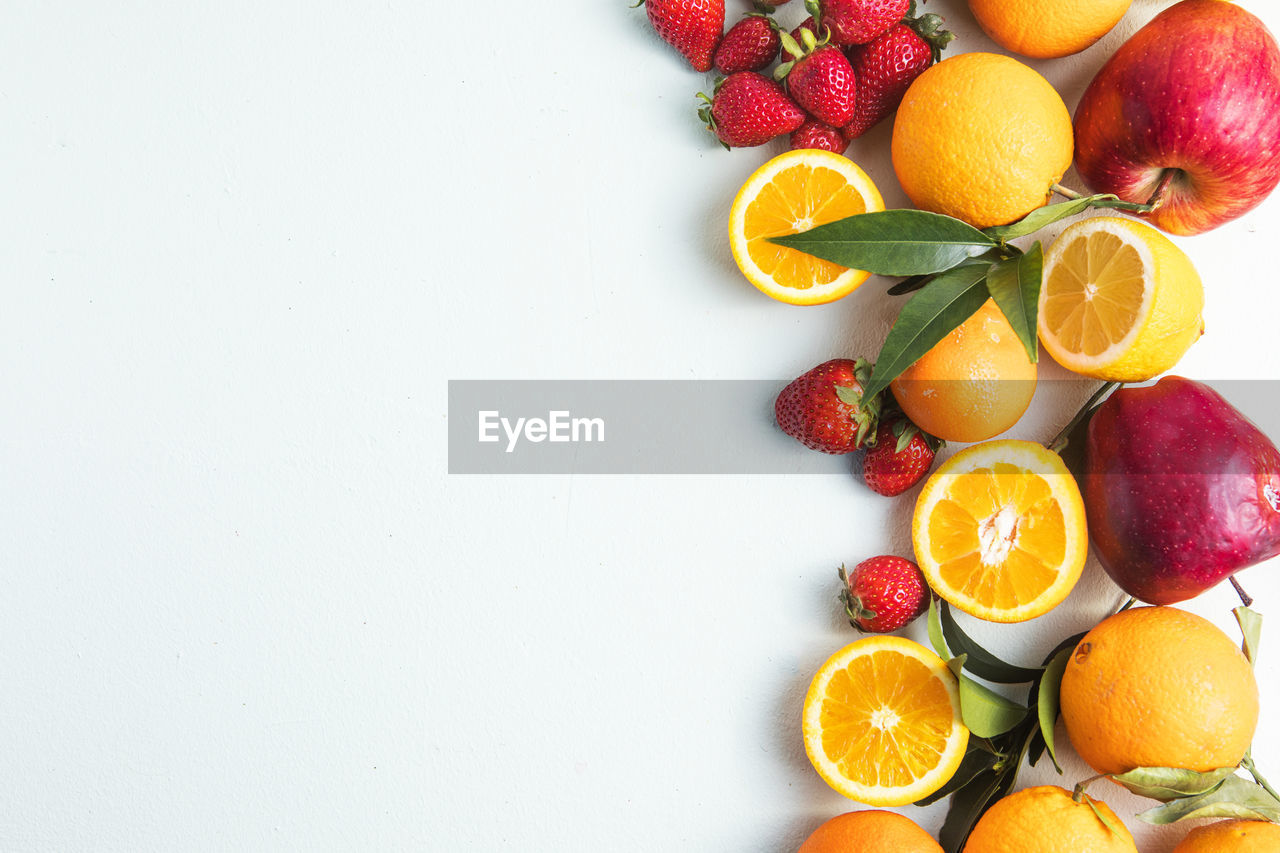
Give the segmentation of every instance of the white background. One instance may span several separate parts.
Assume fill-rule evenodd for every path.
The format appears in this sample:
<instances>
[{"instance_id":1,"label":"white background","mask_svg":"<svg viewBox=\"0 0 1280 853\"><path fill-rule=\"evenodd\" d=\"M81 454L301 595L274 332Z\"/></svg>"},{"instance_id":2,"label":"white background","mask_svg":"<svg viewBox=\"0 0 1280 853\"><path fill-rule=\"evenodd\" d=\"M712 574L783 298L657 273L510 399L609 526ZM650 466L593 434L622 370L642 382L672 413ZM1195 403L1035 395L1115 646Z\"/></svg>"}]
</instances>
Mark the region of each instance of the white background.
<instances>
[{"instance_id":1,"label":"white background","mask_svg":"<svg viewBox=\"0 0 1280 853\"><path fill-rule=\"evenodd\" d=\"M803 690L822 659L855 636L838 614L834 567L882 552L907 553L911 498L881 500L849 476L787 478L468 478L447 476L446 380L474 378L788 378L834 355L875 354L898 305L879 278L833 306L793 309L758 295L729 260L723 226L736 187L783 144L726 153L697 123L693 94L712 86L651 33L643 10L604 0L438 7L412 3L61 3L12 10L0 32L0 166L4 186L0 331L0 765L4 775L3 851L162 850L792 851L820 821L855 806L822 784L803 756L798 719ZM1194 378L1276 378L1274 260L1280 197L1212 234L1180 241L1205 276L1207 333L1178 367ZM1069 602L1044 618L1010 628L964 623L994 648L1025 663L1116 607L1122 596L1093 562ZM1037 64L1073 107L1089 77L1126 35L1169 3L1138 0L1115 33L1079 57ZM1264 719L1255 748L1261 768L1280 778L1276 647L1261 662ZM888 164L889 122L849 149L894 207L906 204ZM1012 435L1047 440L1075 405L1044 393ZM1130 819L1145 803L1100 785L1150 853L1170 850L1184 828L1156 832ZM959 38L952 50L994 50L959 0L933 0ZM1280 613L1275 565L1243 574L1263 612ZM1230 629L1231 592L1218 589L1188 605ZM1040 767L1023 778L1074 783L1088 772L1070 759L1065 780ZM935 831L943 805L901 810ZM1280 11L1247 4L1280 31ZM780 16L790 26L803 15L796 0ZM1041 377L1064 375L1044 358Z\"/></svg>"}]
</instances>

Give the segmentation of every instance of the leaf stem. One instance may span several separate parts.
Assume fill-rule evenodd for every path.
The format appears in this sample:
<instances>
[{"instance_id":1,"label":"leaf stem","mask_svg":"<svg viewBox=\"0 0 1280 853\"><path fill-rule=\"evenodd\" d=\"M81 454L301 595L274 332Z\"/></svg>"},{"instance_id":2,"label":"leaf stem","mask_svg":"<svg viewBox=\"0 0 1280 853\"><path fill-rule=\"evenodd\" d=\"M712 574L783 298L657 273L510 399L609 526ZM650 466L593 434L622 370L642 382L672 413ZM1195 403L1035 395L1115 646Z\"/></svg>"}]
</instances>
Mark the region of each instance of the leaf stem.
<instances>
[{"instance_id":1,"label":"leaf stem","mask_svg":"<svg viewBox=\"0 0 1280 853\"><path fill-rule=\"evenodd\" d=\"M1083 198L1082 194L1055 182L1055 183L1051 185L1051 191L1073 200Z\"/></svg>"},{"instance_id":2,"label":"leaf stem","mask_svg":"<svg viewBox=\"0 0 1280 853\"><path fill-rule=\"evenodd\" d=\"M1250 774L1259 785L1269 794L1278 801L1280 801L1280 795L1259 772L1250 754L1246 754L1241 764Z\"/></svg>"},{"instance_id":3,"label":"leaf stem","mask_svg":"<svg viewBox=\"0 0 1280 853\"><path fill-rule=\"evenodd\" d=\"M1074 787L1072 798L1075 803L1080 803L1086 795L1085 790L1089 785L1098 780L1106 777L1107 774L1098 774L1077 783Z\"/></svg>"},{"instance_id":4,"label":"leaf stem","mask_svg":"<svg viewBox=\"0 0 1280 853\"><path fill-rule=\"evenodd\" d=\"M1122 383L1113 381L1108 381L1098 388L1069 422L1047 446L1050 451L1060 454L1066 447L1071 432L1100 405L1103 399L1114 390L1120 387Z\"/></svg>"}]
</instances>

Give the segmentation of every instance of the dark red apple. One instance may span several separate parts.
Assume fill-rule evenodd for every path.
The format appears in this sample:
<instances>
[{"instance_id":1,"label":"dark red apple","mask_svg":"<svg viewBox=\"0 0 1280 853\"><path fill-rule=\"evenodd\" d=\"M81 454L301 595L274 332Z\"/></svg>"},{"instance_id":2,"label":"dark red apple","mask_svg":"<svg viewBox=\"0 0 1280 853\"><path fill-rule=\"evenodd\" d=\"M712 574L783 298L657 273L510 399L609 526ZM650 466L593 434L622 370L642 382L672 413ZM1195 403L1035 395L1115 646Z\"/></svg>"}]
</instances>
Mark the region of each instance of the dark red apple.
<instances>
[{"instance_id":1,"label":"dark red apple","mask_svg":"<svg viewBox=\"0 0 1280 853\"><path fill-rule=\"evenodd\" d=\"M1154 604L1171 604L1191 598L1237 572L1280 553L1280 453L1267 436L1208 385L1170 375L1152 386L1120 388L1098 409L1088 427L1082 485L1091 543L1104 568L1122 589L1139 600Z\"/></svg>"},{"instance_id":2,"label":"dark red apple","mask_svg":"<svg viewBox=\"0 0 1280 853\"><path fill-rule=\"evenodd\" d=\"M1280 183L1280 47L1265 25L1247 10L1224 0L1182 0L1158 15L1120 47L1095 76L1077 106L1074 121L1077 170L1089 188L1134 202L1160 201L1160 206L1146 217L1155 225L1177 235L1208 231L1253 209Z\"/></svg>"}]
</instances>

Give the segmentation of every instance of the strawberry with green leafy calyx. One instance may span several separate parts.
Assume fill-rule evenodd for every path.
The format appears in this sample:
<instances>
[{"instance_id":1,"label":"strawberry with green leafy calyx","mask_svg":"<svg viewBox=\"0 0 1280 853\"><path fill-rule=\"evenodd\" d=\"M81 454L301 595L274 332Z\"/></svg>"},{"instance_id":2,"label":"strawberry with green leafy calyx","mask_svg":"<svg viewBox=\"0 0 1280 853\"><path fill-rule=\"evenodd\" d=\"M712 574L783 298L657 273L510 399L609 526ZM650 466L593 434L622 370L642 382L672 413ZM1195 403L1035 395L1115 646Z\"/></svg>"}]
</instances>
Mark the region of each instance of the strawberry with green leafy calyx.
<instances>
[{"instance_id":1,"label":"strawberry with green leafy calyx","mask_svg":"<svg viewBox=\"0 0 1280 853\"><path fill-rule=\"evenodd\" d=\"M806 29L801 29L801 42L797 41L788 34L781 34L781 47L794 58L779 65L774 74L775 79L785 82L790 96L812 116L833 127L842 127L852 120L855 107L856 87L854 72L847 58L839 48L822 40Z\"/></svg>"},{"instance_id":2,"label":"strawberry with green leafy calyx","mask_svg":"<svg viewBox=\"0 0 1280 853\"><path fill-rule=\"evenodd\" d=\"M866 397L862 391L873 367L863 359L836 358L816 366L787 385L775 400L775 416L781 429L809 448L831 454L846 454L862 448L875 440L881 405L880 396Z\"/></svg>"},{"instance_id":3,"label":"strawberry with green leafy calyx","mask_svg":"<svg viewBox=\"0 0 1280 853\"><path fill-rule=\"evenodd\" d=\"M930 472L937 451L945 444L941 440L925 433L904 416L899 415L891 421L881 420L876 440L863 459L862 476L868 487L877 493L889 497L900 495L919 482Z\"/></svg>"},{"instance_id":4,"label":"strawberry with green leafy calyx","mask_svg":"<svg viewBox=\"0 0 1280 853\"><path fill-rule=\"evenodd\" d=\"M954 38L954 34L942 28L943 18L931 13L915 18L913 5L906 18L867 44L848 47L847 53L857 81L857 96L854 117L841 129L847 140L854 140L895 111L913 81L940 58L943 50Z\"/></svg>"}]
</instances>

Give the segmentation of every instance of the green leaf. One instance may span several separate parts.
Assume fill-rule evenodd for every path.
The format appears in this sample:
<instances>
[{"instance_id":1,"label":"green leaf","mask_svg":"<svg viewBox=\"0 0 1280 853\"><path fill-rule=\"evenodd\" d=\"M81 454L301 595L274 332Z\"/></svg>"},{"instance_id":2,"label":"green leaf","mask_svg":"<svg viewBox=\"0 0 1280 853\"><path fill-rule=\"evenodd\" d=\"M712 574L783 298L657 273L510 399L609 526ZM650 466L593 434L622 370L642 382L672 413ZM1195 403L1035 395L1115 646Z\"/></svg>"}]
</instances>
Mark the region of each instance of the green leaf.
<instances>
[{"instance_id":1,"label":"green leaf","mask_svg":"<svg viewBox=\"0 0 1280 853\"><path fill-rule=\"evenodd\" d=\"M869 382L864 389L864 395L869 398L885 390L894 379L977 311L989 297L985 282L986 268L980 265L966 265L942 273L925 287L914 294L902 308L879 353Z\"/></svg>"},{"instance_id":2,"label":"green leaf","mask_svg":"<svg viewBox=\"0 0 1280 853\"><path fill-rule=\"evenodd\" d=\"M974 782L983 774L992 771L1000 757L985 746L983 741L976 738L971 738L964 757L955 774L938 790L913 804L919 806L927 806L942 799Z\"/></svg>"},{"instance_id":3,"label":"green leaf","mask_svg":"<svg viewBox=\"0 0 1280 853\"><path fill-rule=\"evenodd\" d=\"M1261 614L1245 606L1237 606L1233 611L1241 630L1243 638L1243 650L1251 665L1256 665L1263 618Z\"/></svg>"},{"instance_id":4,"label":"green leaf","mask_svg":"<svg viewBox=\"0 0 1280 853\"><path fill-rule=\"evenodd\" d=\"M1280 803L1257 784L1235 775L1226 778L1218 787L1199 795L1176 799L1139 814L1139 818L1149 823L1163 825L1187 819L1233 817L1280 822Z\"/></svg>"},{"instance_id":5,"label":"green leaf","mask_svg":"<svg viewBox=\"0 0 1280 853\"><path fill-rule=\"evenodd\" d=\"M1005 257L1012 257L1021 254L1021 250L1014 246L1008 246L1001 249L993 249L962 262L956 266L980 265L987 266ZM904 279L891 287L886 291L888 295L904 295L920 289L932 281L939 274L935 273L912 276Z\"/></svg>"},{"instance_id":6,"label":"green leaf","mask_svg":"<svg viewBox=\"0 0 1280 853\"><path fill-rule=\"evenodd\" d=\"M1038 241L1031 249L1024 254L994 263L988 271L987 278L988 291L1008 320L1024 347L1032 364L1038 362L1038 347L1037 328L1038 302L1043 278L1043 251Z\"/></svg>"},{"instance_id":7,"label":"green leaf","mask_svg":"<svg viewBox=\"0 0 1280 853\"><path fill-rule=\"evenodd\" d=\"M1059 711L1059 707L1061 680L1073 650L1069 648L1060 650L1050 661L1040 681L1036 705L1040 732L1055 768L1061 773L1062 769L1056 758L1054 738L1054 730Z\"/></svg>"},{"instance_id":8,"label":"green leaf","mask_svg":"<svg viewBox=\"0 0 1280 853\"><path fill-rule=\"evenodd\" d=\"M1033 211L1022 219L1009 225L988 227L983 231L997 241L1005 241L1028 235L1043 227L1068 217L1076 215L1090 209L1095 201L1108 198L1117 198L1114 196L1099 195L1080 198L1044 206Z\"/></svg>"},{"instance_id":9,"label":"green leaf","mask_svg":"<svg viewBox=\"0 0 1280 853\"><path fill-rule=\"evenodd\" d=\"M1148 205L1122 201L1114 194L1100 194L1091 196L1085 196L1067 201L1044 206L1033 211L1022 219L1009 225L988 227L982 231L1001 243L1009 240L1028 235L1050 224L1081 213L1089 209L1118 209L1132 211L1144 211L1150 209Z\"/></svg>"},{"instance_id":10,"label":"green leaf","mask_svg":"<svg viewBox=\"0 0 1280 853\"><path fill-rule=\"evenodd\" d=\"M961 655L949 661L948 665L958 678L962 720L972 734L986 738L994 737L1009 731L1028 716L1030 709L1011 701L962 673L965 657Z\"/></svg>"},{"instance_id":11,"label":"green leaf","mask_svg":"<svg viewBox=\"0 0 1280 853\"><path fill-rule=\"evenodd\" d=\"M1198 772L1182 768L1156 767L1139 767L1122 774L1113 774L1109 777L1138 795L1167 802L1171 800L1204 794L1217 789L1227 777L1234 775L1237 768L1233 766L1205 772Z\"/></svg>"},{"instance_id":12,"label":"green leaf","mask_svg":"<svg viewBox=\"0 0 1280 853\"><path fill-rule=\"evenodd\" d=\"M928 636L936 654L944 660L949 660L952 656L945 641L939 618L939 599L931 596L927 616Z\"/></svg>"},{"instance_id":13,"label":"green leaf","mask_svg":"<svg viewBox=\"0 0 1280 853\"><path fill-rule=\"evenodd\" d=\"M973 827L990 805L1011 791L1017 774L997 773L981 775L979 779L955 793L939 834L940 843L946 853L960 853Z\"/></svg>"},{"instance_id":14,"label":"green leaf","mask_svg":"<svg viewBox=\"0 0 1280 853\"><path fill-rule=\"evenodd\" d=\"M976 676L995 683L1019 683L1033 681L1043 671L1043 667L1029 668L1013 665L1005 662L988 651L967 635L960 627L945 600L940 606L940 612L942 631L949 648L956 654L967 654L965 668Z\"/></svg>"},{"instance_id":15,"label":"green leaf","mask_svg":"<svg viewBox=\"0 0 1280 853\"><path fill-rule=\"evenodd\" d=\"M770 242L798 250L846 267L883 275L906 276L943 272L996 246L995 240L964 222L944 215L915 210L888 210L858 214L818 226L805 232L769 238Z\"/></svg>"},{"instance_id":16,"label":"green leaf","mask_svg":"<svg viewBox=\"0 0 1280 853\"><path fill-rule=\"evenodd\" d=\"M1095 815L1111 834L1119 834L1116 825L1098 807L1092 798L1085 794L1083 797L1084 801L1088 804Z\"/></svg>"}]
</instances>

